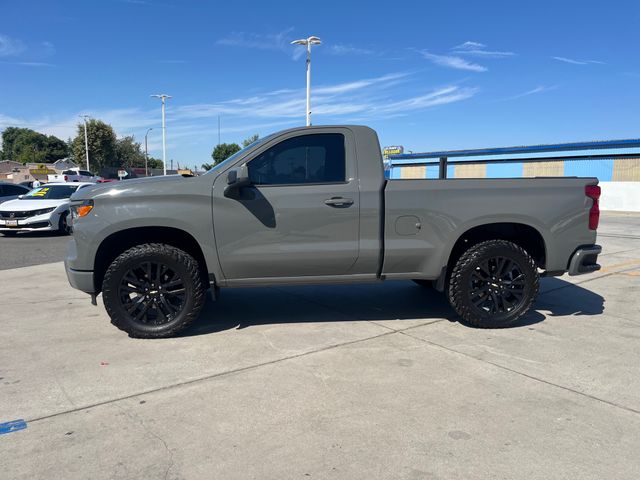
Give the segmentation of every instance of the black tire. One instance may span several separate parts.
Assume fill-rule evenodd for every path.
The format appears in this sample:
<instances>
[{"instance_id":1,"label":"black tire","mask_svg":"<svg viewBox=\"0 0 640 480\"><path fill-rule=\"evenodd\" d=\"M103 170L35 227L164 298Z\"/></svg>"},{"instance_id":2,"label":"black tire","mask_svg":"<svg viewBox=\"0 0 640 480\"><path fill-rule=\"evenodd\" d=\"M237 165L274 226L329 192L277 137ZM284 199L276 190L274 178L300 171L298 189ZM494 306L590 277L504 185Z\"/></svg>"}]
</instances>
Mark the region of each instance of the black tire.
<instances>
[{"instance_id":1,"label":"black tire","mask_svg":"<svg viewBox=\"0 0 640 480\"><path fill-rule=\"evenodd\" d=\"M68 224L68 217L69 213L67 210L67 212L63 212L60 216L58 228L58 232L62 235L69 235L71 230L69 225Z\"/></svg>"},{"instance_id":2,"label":"black tire","mask_svg":"<svg viewBox=\"0 0 640 480\"><path fill-rule=\"evenodd\" d=\"M418 279L414 279L413 282L422 287L427 288L434 288L434 282L431 280Z\"/></svg>"},{"instance_id":3,"label":"black tire","mask_svg":"<svg viewBox=\"0 0 640 480\"><path fill-rule=\"evenodd\" d=\"M18 232L10 231L6 231L4 232L0 232L3 236L12 237L16 236Z\"/></svg>"},{"instance_id":4,"label":"black tire","mask_svg":"<svg viewBox=\"0 0 640 480\"><path fill-rule=\"evenodd\" d=\"M457 261L450 278L448 296L450 304L466 324L480 328L504 328L514 323L530 309L537 295L539 287L539 277L535 261L526 251L514 243L503 240L490 240L472 246Z\"/></svg>"},{"instance_id":5,"label":"black tire","mask_svg":"<svg viewBox=\"0 0 640 480\"><path fill-rule=\"evenodd\" d=\"M105 307L113 325L135 338L163 338L173 336L195 321L204 304L206 290L203 284L198 263L192 256L177 248L166 244L143 244L131 248L120 255L109 265L103 280L103 299Z\"/></svg>"}]
</instances>

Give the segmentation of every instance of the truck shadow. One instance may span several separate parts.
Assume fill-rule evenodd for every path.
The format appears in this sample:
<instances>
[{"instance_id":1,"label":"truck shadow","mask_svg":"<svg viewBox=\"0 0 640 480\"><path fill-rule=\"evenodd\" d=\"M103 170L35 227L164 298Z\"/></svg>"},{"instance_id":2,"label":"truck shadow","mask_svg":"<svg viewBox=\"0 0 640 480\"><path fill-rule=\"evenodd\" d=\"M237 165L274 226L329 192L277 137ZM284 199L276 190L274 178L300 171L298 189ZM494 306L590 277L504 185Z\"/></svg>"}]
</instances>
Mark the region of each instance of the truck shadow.
<instances>
[{"instance_id":1,"label":"truck shadow","mask_svg":"<svg viewBox=\"0 0 640 480\"><path fill-rule=\"evenodd\" d=\"M198 320L189 328L183 332L181 336L203 335L231 329L242 329L254 326L272 324L325 322L392 321L394 328L403 328L403 321L408 327L413 325L408 321L425 321L445 319L455 323L459 319L448 303L444 295L432 289L418 286L409 281L390 281L372 284L317 286L297 286L225 289L216 302L208 300ZM525 327L544 321L547 316L554 317L580 315L598 315L604 311L604 299L599 295L581 287L557 278L542 279L541 293L533 309L509 328Z\"/></svg>"}]
</instances>

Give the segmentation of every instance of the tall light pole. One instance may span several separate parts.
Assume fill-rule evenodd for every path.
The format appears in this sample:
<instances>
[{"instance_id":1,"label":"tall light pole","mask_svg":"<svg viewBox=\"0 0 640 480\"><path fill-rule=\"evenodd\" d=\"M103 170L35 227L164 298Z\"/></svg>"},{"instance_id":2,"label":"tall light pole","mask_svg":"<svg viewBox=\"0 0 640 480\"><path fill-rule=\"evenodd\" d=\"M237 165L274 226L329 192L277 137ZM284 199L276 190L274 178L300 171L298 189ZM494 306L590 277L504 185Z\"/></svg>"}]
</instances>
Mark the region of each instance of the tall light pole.
<instances>
[{"instance_id":1,"label":"tall light pole","mask_svg":"<svg viewBox=\"0 0 640 480\"><path fill-rule=\"evenodd\" d=\"M150 131L154 129L152 128L150 128L146 131L145 136L145 176L149 177L148 176L148 148L147 137Z\"/></svg>"},{"instance_id":2,"label":"tall light pole","mask_svg":"<svg viewBox=\"0 0 640 480\"><path fill-rule=\"evenodd\" d=\"M89 158L88 142L87 125L87 121L88 115L81 115L80 118L83 118L84 122L85 147L86 159L86 167L87 171L90 171Z\"/></svg>"},{"instance_id":3,"label":"tall light pole","mask_svg":"<svg viewBox=\"0 0 640 480\"><path fill-rule=\"evenodd\" d=\"M165 177L167 173L166 162L166 137L165 114L165 100L172 97L166 94L155 94L150 97L160 98L162 103L162 131L163 153L163 166L164 173Z\"/></svg>"},{"instance_id":4,"label":"tall light pole","mask_svg":"<svg viewBox=\"0 0 640 480\"><path fill-rule=\"evenodd\" d=\"M303 45L307 47L306 70L306 78L307 82L306 93L306 125L309 126L311 125L311 110L310 99L311 77L311 45L321 45L321 39L315 36L311 36L305 39L301 39L291 42L292 45Z\"/></svg>"}]
</instances>

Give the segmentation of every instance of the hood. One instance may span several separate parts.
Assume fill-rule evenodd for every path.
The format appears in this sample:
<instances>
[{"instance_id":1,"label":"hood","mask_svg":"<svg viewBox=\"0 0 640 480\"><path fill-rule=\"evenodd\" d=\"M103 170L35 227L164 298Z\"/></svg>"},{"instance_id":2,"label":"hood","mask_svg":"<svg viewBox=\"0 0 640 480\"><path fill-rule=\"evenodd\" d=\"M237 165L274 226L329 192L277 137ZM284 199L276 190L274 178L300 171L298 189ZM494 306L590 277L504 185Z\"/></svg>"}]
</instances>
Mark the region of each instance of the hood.
<instances>
[{"instance_id":1,"label":"hood","mask_svg":"<svg viewBox=\"0 0 640 480\"><path fill-rule=\"evenodd\" d=\"M125 194L125 192L134 192L140 193L145 191L152 192L165 190L169 191L172 185L189 181L191 177L184 177L180 175L169 175L165 176L161 176L140 178L107 183L97 184L91 187L80 189L71 196L72 200L80 200L91 199L99 195L108 195Z\"/></svg>"},{"instance_id":2,"label":"hood","mask_svg":"<svg viewBox=\"0 0 640 480\"><path fill-rule=\"evenodd\" d=\"M16 200L10 200L0 204L0 211L28 211L37 210L55 207L69 203L70 199L54 199L50 200L46 199L40 200L14 199Z\"/></svg>"}]
</instances>

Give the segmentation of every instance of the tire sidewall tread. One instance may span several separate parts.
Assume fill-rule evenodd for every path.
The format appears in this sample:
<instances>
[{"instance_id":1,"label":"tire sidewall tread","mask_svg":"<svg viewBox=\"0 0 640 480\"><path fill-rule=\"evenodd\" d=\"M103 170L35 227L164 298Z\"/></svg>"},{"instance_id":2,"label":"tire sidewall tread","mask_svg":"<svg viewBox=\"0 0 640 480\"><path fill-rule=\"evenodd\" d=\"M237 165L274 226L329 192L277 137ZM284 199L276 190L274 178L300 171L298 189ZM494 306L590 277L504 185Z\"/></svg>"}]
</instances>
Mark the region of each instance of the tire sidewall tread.
<instances>
[{"instance_id":1,"label":"tire sidewall tread","mask_svg":"<svg viewBox=\"0 0 640 480\"><path fill-rule=\"evenodd\" d=\"M534 260L523 248L512 242L504 240L489 240L471 246L457 261L451 274L447 294L450 304L465 324L479 328L504 328L510 326L529 311L537 296L539 289L539 275L537 271L537 266ZM468 302L468 295L466 282L471 271L478 262L494 255L509 256L517 262L525 275L525 299L514 311L499 318L488 315L480 317Z\"/></svg>"},{"instance_id":2,"label":"tire sidewall tread","mask_svg":"<svg viewBox=\"0 0 640 480\"><path fill-rule=\"evenodd\" d=\"M198 262L189 254L178 248L167 244L157 243L150 243L135 246L120 254L109 266L104 276L102 294L105 307L113 325L135 338L164 338L174 336L195 321L204 305L206 290L203 285ZM183 309L176 318L167 324L150 328L143 328L137 323L122 315L120 311L121 304L117 294L122 275L133 265L137 262L145 261L154 258L163 257L180 265L187 293Z\"/></svg>"}]
</instances>

